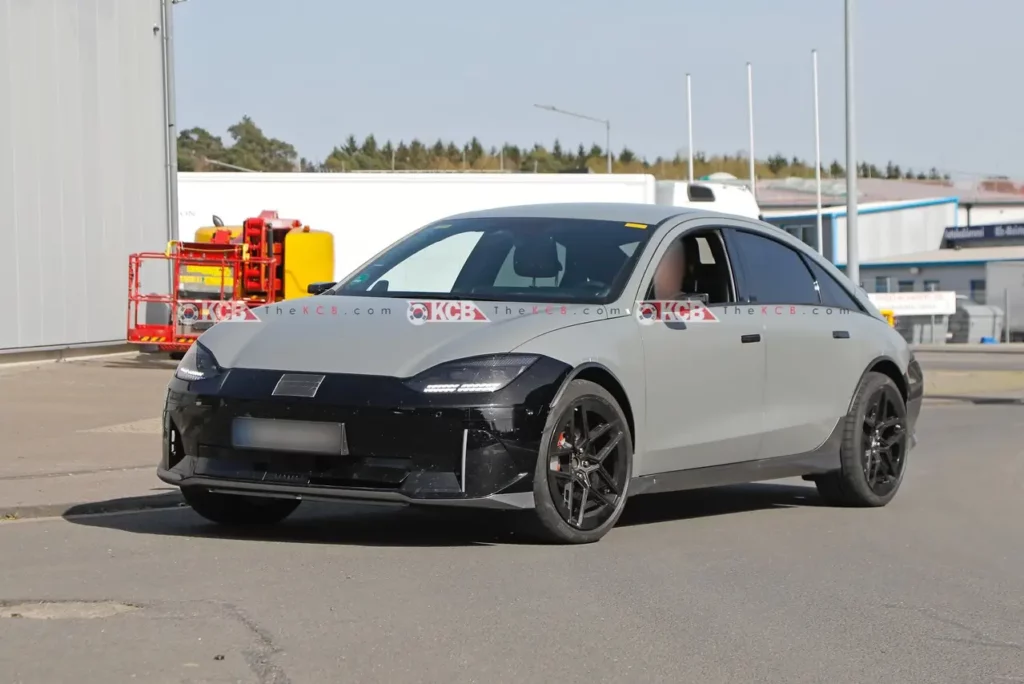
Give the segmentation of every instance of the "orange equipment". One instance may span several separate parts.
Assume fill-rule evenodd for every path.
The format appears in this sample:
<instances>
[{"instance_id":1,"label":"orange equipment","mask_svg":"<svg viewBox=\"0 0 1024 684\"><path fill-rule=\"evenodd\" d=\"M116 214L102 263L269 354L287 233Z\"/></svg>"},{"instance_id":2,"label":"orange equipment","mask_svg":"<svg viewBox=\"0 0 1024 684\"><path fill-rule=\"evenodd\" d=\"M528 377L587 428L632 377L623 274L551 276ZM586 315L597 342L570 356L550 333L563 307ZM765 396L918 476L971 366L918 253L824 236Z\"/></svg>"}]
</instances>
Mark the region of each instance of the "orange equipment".
<instances>
[{"instance_id":1,"label":"orange equipment","mask_svg":"<svg viewBox=\"0 0 1024 684\"><path fill-rule=\"evenodd\" d=\"M264 211L258 217L246 219L240 227L224 227L219 218L214 217L214 227L199 228L194 242L170 242L165 252L136 253L129 256L129 300L127 339L129 343L154 346L161 352L182 353L208 328L231 309L217 306L218 301L251 308L286 299L307 296L309 284L333 280L333 236L330 232L313 230L294 219L280 219L276 211ZM170 268L171 294L140 294L142 265L148 262L161 262ZM139 322L140 310L145 310L145 322Z\"/></svg>"}]
</instances>

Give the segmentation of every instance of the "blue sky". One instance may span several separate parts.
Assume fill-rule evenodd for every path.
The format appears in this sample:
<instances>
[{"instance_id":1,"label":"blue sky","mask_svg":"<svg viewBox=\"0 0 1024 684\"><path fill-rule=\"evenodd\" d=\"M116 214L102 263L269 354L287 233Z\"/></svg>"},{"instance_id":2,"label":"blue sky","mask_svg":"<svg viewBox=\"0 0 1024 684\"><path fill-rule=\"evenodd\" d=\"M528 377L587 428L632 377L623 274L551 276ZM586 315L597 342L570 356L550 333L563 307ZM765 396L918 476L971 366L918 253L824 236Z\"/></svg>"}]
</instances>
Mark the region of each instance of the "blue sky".
<instances>
[{"instance_id":1,"label":"blue sky","mask_svg":"<svg viewBox=\"0 0 1024 684\"><path fill-rule=\"evenodd\" d=\"M651 159L686 149L685 72L693 74L694 148L713 154L747 150L746 61L754 65L755 150L759 159L775 152L814 160L811 49L819 51L823 160L844 159L843 0L519 0L514 3L461 0L190 0L175 7L177 105L180 129L199 125L219 134L243 115L250 115L268 134L295 144L300 154L318 161L348 135L464 142L475 134L484 143L549 144L557 137L566 146L605 141L602 126L532 108L537 102L612 120L613 148L625 146ZM884 166L888 160L917 169L937 168L952 173L1024 175L1024 93L1020 85L1020 27L1024 25L1024 1L1013 0L857 0L856 33L857 127L859 158Z\"/></svg>"}]
</instances>

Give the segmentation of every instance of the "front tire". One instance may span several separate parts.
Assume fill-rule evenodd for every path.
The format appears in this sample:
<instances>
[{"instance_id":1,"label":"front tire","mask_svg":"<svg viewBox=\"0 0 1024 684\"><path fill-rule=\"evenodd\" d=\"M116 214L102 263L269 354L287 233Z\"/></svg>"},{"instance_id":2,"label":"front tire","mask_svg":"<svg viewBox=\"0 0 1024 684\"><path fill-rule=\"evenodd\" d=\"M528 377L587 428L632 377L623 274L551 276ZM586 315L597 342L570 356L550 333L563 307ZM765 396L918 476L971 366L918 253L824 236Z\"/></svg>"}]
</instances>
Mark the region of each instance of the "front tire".
<instances>
[{"instance_id":1,"label":"front tire","mask_svg":"<svg viewBox=\"0 0 1024 684\"><path fill-rule=\"evenodd\" d=\"M237 527L269 526L281 522L295 511L301 502L297 500L217 493L198 487L187 486L181 488L183 497L192 509L203 518L218 524Z\"/></svg>"},{"instance_id":2,"label":"front tire","mask_svg":"<svg viewBox=\"0 0 1024 684\"><path fill-rule=\"evenodd\" d=\"M894 382L884 374L869 372L862 381L845 421L840 461L842 469L821 477L815 482L820 496L827 504L850 507L879 507L887 505L895 496L903 481L909 449L907 430L907 409L902 396Z\"/></svg>"},{"instance_id":3,"label":"front tire","mask_svg":"<svg viewBox=\"0 0 1024 684\"><path fill-rule=\"evenodd\" d=\"M551 411L544 431L534 477L535 512L540 524L542 536L553 542L567 544L593 543L602 538L617 522L624 508L632 475L632 441L626 417L615 398L599 384L582 380L573 380Z\"/></svg>"}]
</instances>

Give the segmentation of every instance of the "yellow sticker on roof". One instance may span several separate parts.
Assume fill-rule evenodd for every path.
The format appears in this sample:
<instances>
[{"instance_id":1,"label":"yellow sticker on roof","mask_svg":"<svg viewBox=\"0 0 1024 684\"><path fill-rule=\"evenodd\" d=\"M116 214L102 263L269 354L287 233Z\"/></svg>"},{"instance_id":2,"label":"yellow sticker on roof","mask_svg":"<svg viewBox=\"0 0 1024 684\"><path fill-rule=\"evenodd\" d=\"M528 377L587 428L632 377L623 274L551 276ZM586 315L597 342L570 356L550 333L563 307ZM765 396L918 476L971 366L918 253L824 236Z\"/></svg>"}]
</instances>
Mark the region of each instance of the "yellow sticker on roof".
<instances>
[{"instance_id":1,"label":"yellow sticker on roof","mask_svg":"<svg viewBox=\"0 0 1024 684\"><path fill-rule=\"evenodd\" d=\"M645 229L649 226L647 224L635 223L625 223L625 226L631 228L641 229Z\"/></svg>"}]
</instances>

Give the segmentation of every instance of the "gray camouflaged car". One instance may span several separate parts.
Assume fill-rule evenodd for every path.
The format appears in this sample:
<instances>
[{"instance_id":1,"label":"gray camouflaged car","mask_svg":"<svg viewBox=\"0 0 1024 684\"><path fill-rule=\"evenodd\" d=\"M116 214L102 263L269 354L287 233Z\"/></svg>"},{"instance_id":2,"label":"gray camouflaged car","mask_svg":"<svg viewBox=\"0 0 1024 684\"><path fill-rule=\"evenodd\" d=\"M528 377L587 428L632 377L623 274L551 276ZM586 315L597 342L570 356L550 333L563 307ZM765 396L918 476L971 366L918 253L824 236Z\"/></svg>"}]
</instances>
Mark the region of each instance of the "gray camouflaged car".
<instances>
[{"instance_id":1,"label":"gray camouflaged car","mask_svg":"<svg viewBox=\"0 0 1024 684\"><path fill-rule=\"evenodd\" d=\"M226 525L264 525L282 521L306 499L530 510L543 533L565 544L597 541L615 525L629 496L800 476L815 483L822 498L837 505L875 507L889 503L904 478L923 392L922 372L906 342L835 266L780 229L755 220L678 207L597 203L521 206L462 214L427 225L383 251L338 283L310 285L311 297L254 309L255 317L220 322L203 334L182 359L167 390L159 478L178 487L195 512Z\"/></svg>"}]
</instances>

